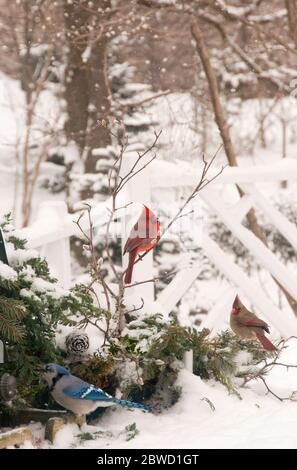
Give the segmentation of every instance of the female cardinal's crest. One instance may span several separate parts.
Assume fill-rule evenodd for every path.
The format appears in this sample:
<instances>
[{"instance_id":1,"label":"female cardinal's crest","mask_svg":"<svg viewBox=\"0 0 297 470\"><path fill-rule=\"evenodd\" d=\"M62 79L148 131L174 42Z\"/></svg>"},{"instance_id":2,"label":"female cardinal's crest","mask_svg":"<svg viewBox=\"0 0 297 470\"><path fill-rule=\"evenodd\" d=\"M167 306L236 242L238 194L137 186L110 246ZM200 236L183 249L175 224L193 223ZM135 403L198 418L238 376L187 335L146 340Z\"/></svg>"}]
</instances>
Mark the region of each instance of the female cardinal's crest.
<instances>
[{"instance_id":1,"label":"female cardinal's crest","mask_svg":"<svg viewBox=\"0 0 297 470\"><path fill-rule=\"evenodd\" d=\"M232 314L238 314L240 311L241 310L240 305L240 301L238 295L236 295L236 297L233 303L232 310L231 309Z\"/></svg>"}]
</instances>

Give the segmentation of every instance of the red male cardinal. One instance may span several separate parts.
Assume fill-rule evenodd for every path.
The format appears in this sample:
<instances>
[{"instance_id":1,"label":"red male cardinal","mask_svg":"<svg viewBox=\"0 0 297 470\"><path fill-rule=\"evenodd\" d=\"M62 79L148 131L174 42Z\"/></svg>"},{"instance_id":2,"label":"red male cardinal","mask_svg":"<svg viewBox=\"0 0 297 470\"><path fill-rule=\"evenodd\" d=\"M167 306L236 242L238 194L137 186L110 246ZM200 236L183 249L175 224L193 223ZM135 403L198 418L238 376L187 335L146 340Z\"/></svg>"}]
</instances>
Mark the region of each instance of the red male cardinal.
<instances>
[{"instance_id":1,"label":"red male cardinal","mask_svg":"<svg viewBox=\"0 0 297 470\"><path fill-rule=\"evenodd\" d=\"M269 333L269 328L268 324L259 318L254 314L248 310L241 302L238 296L236 296L233 305L230 317L230 326L234 333L242 338L247 339L258 339L264 348L268 351L275 351L276 347L265 337L265 332Z\"/></svg>"},{"instance_id":2,"label":"red male cardinal","mask_svg":"<svg viewBox=\"0 0 297 470\"><path fill-rule=\"evenodd\" d=\"M129 262L128 267L126 271L124 280L126 284L130 284L131 282L134 263L137 255L141 252L145 252L155 246L157 242L160 229L160 225L158 217L147 207L145 206L137 222L134 226L126 243L124 249L124 254L129 252Z\"/></svg>"}]
</instances>

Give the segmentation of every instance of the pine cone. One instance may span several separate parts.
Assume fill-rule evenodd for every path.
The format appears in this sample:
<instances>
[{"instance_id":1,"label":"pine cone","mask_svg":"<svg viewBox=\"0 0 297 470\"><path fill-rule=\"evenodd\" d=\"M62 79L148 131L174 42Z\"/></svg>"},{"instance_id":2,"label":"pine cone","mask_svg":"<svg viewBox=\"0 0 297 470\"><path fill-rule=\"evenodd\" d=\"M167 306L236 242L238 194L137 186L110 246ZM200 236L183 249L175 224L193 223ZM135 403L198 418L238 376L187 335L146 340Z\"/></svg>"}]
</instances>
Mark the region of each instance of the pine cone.
<instances>
[{"instance_id":1,"label":"pine cone","mask_svg":"<svg viewBox=\"0 0 297 470\"><path fill-rule=\"evenodd\" d=\"M75 331L71 333L66 337L66 348L68 353L71 354L78 355L82 355L88 351L89 347L89 339L87 334L79 331Z\"/></svg>"}]
</instances>

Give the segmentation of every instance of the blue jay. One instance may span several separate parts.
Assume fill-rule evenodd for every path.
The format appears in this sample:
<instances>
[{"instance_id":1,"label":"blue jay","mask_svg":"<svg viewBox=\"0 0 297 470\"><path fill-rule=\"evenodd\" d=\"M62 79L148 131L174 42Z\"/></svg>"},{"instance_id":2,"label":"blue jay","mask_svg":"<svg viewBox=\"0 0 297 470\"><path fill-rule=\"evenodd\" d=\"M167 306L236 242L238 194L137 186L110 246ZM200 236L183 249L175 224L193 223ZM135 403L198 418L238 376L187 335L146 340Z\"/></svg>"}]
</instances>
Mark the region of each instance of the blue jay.
<instances>
[{"instance_id":1,"label":"blue jay","mask_svg":"<svg viewBox=\"0 0 297 470\"><path fill-rule=\"evenodd\" d=\"M74 376L65 368L56 364L47 364L44 369L44 376L49 386L51 394L55 401L75 414L81 416L86 415L100 407L106 407L115 405L119 405L149 411L148 408L143 405L128 401L115 398L95 386L84 381L79 378Z\"/></svg>"}]
</instances>

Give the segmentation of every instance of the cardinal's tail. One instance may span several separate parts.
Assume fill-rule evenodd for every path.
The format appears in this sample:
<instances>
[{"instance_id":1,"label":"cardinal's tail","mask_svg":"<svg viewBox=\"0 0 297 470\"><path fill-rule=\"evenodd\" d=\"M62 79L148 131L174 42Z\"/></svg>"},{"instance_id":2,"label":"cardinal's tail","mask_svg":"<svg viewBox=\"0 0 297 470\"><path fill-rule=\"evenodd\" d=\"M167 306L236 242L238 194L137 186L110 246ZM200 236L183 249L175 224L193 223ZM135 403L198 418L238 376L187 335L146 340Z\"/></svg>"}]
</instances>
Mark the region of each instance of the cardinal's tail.
<instances>
[{"instance_id":1,"label":"cardinal's tail","mask_svg":"<svg viewBox=\"0 0 297 470\"><path fill-rule=\"evenodd\" d=\"M133 270L135 260L137 252L138 251L134 250L129 253L129 262L125 275L124 280L125 284L129 284L131 283Z\"/></svg>"},{"instance_id":2,"label":"cardinal's tail","mask_svg":"<svg viewBox=\"0 0 297 470\"><path fill-rule=\"evenodd\" d=\"M256 333L257 338L261 343L265 350L266 349L268 351L276 351L277 349L271 342L268 338L263 335Z\"/></svg>"}]
</instances>

